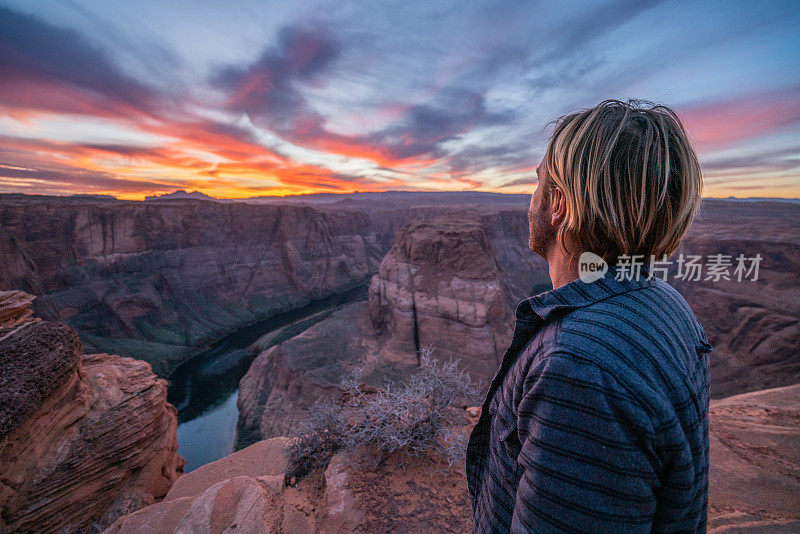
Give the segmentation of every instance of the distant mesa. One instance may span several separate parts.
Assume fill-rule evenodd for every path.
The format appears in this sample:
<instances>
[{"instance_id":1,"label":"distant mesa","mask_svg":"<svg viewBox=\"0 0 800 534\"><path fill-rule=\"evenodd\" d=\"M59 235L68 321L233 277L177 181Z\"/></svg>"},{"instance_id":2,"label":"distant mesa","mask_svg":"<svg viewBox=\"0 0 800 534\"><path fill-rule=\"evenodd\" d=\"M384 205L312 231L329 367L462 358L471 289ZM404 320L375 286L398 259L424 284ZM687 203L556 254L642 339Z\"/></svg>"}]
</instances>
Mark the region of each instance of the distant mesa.
<instances>
[{"instance_id":1,"label":"distant mesa","mask_svg":"<svg viewBox=\"0 0 800 534\"><path fill-rule=\"evenodd\" d=\"M281 196L263 196L240 199L250 203L273 204L291 204L334 205L345 207L356 204L379 203L386 205L405 205L412 204L430 206L483 206L487 205L498 206L513 206L522 205L526 206L530 199L530 195L520 194L509 194L475 191L402 191L358 192L350 193L323 193L301 194Z\"/></svg>"},{"instance_id":2,"label":"distant mesa","mask_svg":"<svg viewBox=\"0 0 800 534\"><path fill-rule=\"evenodd\" d=\"M68 195L71 198L75 199L96 200L100 200L115 201L119 200L115 196L106 194L93 194L79 193L77 194Z\"/></svg>"},{"instance_id":3,"label":"distant mesa","mask_svg":"<svg viewBox=\"0 0 800 534\"><path fill-rule=\"evenodd\" d=\"M144 201L169 200L185 200L189 199L202 200L210 200L215 201L215 198L204 194L198 191L188 192L184 190L176 190L174 192L162 195L146 196Z\"/></svg>"},{"instance_id":4,"label":"distant mesa","mask_svg":"<svg viewBox=\"0 0 800 534\"><path fill-rule=\"evenodd\" d=\"M786 202L796 204L800 204L800 199L796 198L768 197L736 197L730 196L726 198L719 198L722 200L729 200L751 202Z\"/></svg>"}]
</instances>

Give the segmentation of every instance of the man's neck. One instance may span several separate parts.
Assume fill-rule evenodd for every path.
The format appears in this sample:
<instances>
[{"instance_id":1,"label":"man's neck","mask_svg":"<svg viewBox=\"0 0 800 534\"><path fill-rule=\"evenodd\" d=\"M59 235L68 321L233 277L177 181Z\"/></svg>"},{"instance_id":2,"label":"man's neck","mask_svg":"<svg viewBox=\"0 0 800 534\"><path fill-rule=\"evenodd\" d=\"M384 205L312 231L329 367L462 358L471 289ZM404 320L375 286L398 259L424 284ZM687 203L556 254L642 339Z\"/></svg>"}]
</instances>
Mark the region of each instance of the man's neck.
<instances>
[{"instance_id":1,"label":"man's neck","mask_svg":"<svg viewBox=\"0 0 800 534\"><path fill-rule=\"evenodd\" d=\"M579 278L578 261L577 256L570 256L560 251L549 254L547 259L549 267L549 275L554 289L567 284Z\"/></svg>"}]
</instances>

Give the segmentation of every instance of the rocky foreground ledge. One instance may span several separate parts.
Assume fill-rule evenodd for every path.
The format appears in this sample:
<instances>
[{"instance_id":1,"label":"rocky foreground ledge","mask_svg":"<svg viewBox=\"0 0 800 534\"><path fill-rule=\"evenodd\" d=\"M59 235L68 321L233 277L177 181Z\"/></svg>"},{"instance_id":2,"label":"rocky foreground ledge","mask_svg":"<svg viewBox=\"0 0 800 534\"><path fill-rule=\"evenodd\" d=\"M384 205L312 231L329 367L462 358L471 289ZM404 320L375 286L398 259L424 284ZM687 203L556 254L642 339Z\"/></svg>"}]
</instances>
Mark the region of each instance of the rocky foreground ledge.
<instances>
[{"instance_id":1,"label":"rocky foreground ledge","mask_svg":"<svg viewBox=\"0 0 800 534\"><path fill-rule=\"evenodd\" d=\"M279 437L259 442L181 477L163 501L120 519L103 534L171 533L194 532L282 533L291 534L368 532L415 532L462 533L471 531L472 523L463 461L450 467L434 454L400 464L396 457L390 457L378 465L362 465L346 453L336 453L324 469L318 469L295 484L285 485L286 462L282 452L291 444L288 438ZM474 416L460 431L466 433L477 420Z\"/></svg>"},{"instance_id":2,"label":"rocky foreground ledge","mask_svg":"<svg viewBox=\"0 0 800 534\"><path fill-rule=\"evenodd\" d=\"M176 431L176 410L166 400L166 381L157 378L146 362L107 354L84 355L77 333L61 323L15 321L12 328L0 326L0 532L92 532L107 526L120 516L153 503L164 497L182 471L184 460L177 454Z\"/></svg>"},{"instance_id":3,"label":"rocky foreground ledge","mask_svg":"<svg viewBox=\"0 0 800 534\"><path fill-rule=\"evenodd\" d=\"M335 454L324 470L319 469L295 485L284 486L286 463L281 453L291 441L283 436L262 441L181 477L163 501L117 520L104 534L204 532L290 533L389 532L470 532L472 524L463 461L444 472L433 457L401 465L391 458L376 467L358 467L346 454ZM798 532L800 523L800 384L711 401L711 453L709 533L767 533ZM467 433L477 419L476 410L470 409L467 424L459 430Z\"/></svg>"},{"instance_id":4,"label":"rocky foreground ledge","mask_svg":"<svg viewBox=\"0 0 800 534\"><path fill-rule=\"evenodd\" d=\"M749 393L712 401L710 413L710 481L709 516L711 524L710 532L741 533L762 532L767 533L800 532L800 384Z\"/></svg>"}]
</instances>

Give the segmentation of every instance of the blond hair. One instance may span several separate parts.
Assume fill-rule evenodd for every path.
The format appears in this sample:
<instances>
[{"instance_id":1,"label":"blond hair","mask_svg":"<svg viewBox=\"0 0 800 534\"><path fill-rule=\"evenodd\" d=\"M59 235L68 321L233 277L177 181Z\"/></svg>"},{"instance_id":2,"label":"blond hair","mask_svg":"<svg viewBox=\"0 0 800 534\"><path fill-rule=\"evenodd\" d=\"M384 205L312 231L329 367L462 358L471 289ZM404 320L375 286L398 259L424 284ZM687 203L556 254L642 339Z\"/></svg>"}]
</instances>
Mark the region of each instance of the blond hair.
<instances>
[{"instance_id":1,"label":"blond hair","mask_svg":"<svg viewBox=\"0 0 800 534\"><path fill-rule=\"evenodd\" d=\"M592 251L613 265L621 255L642 255L647 262L652 255L659 259L674 252L692 221L701 199L702 181L700 165L681 121L675 112L665 106L639 101L607 100L590 109L564 116L557 120L545 158L550 185L560 187L566 195L567 213L560 235L562 246L567 236L579 247L578 253Z\"/></svg>"}]
</instances>

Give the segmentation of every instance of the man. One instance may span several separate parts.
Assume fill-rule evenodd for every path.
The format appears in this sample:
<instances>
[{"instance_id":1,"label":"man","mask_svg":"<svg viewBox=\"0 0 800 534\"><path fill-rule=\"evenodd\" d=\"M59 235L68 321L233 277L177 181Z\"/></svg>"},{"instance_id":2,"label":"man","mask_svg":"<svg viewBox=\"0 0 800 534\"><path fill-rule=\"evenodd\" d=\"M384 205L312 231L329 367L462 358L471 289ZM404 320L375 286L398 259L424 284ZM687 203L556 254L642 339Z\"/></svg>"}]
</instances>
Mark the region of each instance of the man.
<instances>
[{"instance_id":1,"label":"man","mask_svg":"<svg viewBox=\"0 0 800 534\"><path fill-rule=\"evenodd\" d=\"M649 267L630 268L638 263L663 261L676 250L698 207L702 189L700 166L678 116L666 107L636 102L606 101L591 109L560 118L538 170L539 180L529 208L530 249L547 260L554 289L525 300L517 308L514 338L492 383L467 448L467 472L476 532L595 532L706 531L708 474L709 345L703 330L684 299ZM585 270L591 276L579 276L579 262L588 258L598 270L606 262L608 272Z\"/></svg>"}]
</instances>

